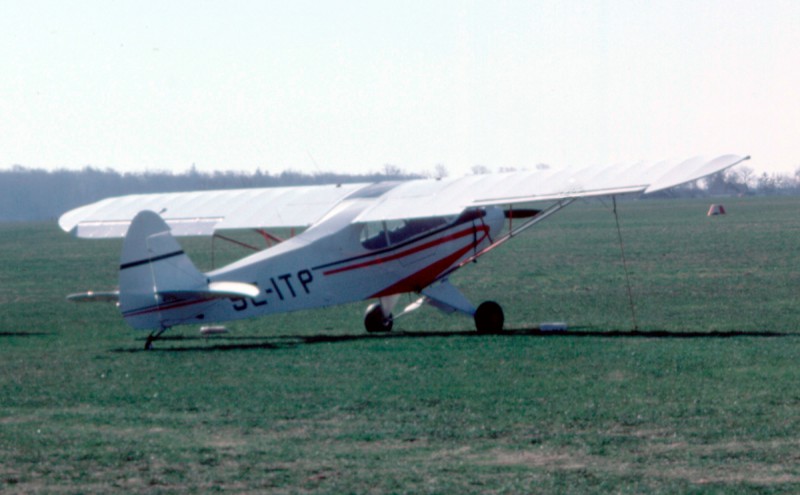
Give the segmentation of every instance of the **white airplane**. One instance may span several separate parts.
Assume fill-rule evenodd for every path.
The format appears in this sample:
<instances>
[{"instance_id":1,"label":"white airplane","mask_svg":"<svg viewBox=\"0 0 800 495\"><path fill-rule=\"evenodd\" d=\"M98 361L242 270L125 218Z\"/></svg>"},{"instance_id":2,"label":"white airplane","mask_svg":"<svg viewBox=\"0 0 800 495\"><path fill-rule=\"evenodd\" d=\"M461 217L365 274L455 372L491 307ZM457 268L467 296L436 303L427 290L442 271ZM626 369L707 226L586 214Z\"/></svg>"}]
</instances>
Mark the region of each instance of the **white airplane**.
<instances>
[{"instance_id":1,"label":"white airplane","mask_svg":"<svg viewBox=\"0 0 800 495\"><path fill-rule=\"evenodd\" d=\"M402 293L415 293L421 296L400 314L404 314L426 303L448 313L457 312L473 317L478 332L502 331L504 316L501 306L489 300L476 307L448 281L448 275L580 198L652 193L697 180L747 160L748 156L724 155L713 159L695 158L679 162L639 163L629 166L591 167L578 170L539 169L531 171L391 182L133 195L110 198L66 212L59 220L60 228L81 238L124 237L117 292L74 294L72 300L116 300L124 318L133 328L152 330L146 341L147 350L164 331L176 325L213 323L372 299L363 322L368 332L384 332L392 330L393 311ZM226 229L266 229L283 227L308 227L300 234L224 267L203 274L186 255L174 236L211 235ZM536 202L542 209L514 209L515 205Z\"/></svg>"}]
</instances>

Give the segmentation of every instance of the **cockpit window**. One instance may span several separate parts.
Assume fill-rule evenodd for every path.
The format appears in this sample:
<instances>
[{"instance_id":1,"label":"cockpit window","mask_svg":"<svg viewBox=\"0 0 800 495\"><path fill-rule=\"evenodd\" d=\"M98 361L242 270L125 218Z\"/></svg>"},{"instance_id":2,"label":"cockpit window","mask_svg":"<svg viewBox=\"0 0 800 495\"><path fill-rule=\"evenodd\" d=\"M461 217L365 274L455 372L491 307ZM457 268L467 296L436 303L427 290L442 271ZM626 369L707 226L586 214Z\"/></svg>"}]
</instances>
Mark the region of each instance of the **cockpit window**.
<instances>
[{"instance_id":1,"label":"cockpit window","mask_svg":"<svg viewBox=\"0 0 800 495\"><path fill-rule=\"evenodd\" d=\"M429 231L447 224L447 220L441 216L432 218L401 220L395 220L376 222L369 222L365 224L361 232L360 239L364 247L371 250L383 248L398 244L411 239Z\"/></svg>"}]
</instances>

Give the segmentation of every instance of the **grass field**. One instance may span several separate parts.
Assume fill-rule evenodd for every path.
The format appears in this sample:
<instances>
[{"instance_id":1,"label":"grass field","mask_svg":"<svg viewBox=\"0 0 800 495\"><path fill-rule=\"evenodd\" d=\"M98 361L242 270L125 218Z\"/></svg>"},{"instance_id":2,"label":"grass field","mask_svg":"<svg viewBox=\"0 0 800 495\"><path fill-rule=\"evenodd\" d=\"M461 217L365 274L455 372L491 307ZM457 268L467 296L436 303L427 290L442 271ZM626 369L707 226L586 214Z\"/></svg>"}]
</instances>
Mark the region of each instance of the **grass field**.
<instances>
[{"instance_id":1,"label":"grass field","mask_svg":"<svg viewBox=\"0 0 800 495\"><path fill-rule=\"evenodd\" d=\"M0 224L0 493L208 492L339 493L791 493L800 492L800 300L800 198L725 199L728 216L706 218L709 200L625 201L619 210L639 327L634 331L613 216L607 203L578 203L452 277L474 302L492 298L505 306L508 334L476 335L471 321L426 308L397 321L392 335L367 336L361 328L364 303L235 323L224 337L202 338L195 328L174 329L149 352L142 351L144 335L127 328L112 305L73 305L63 299L68 292L114 287L121 242L75 240L57 229L56 224ZM210 267L208 239L188 239L184 245L201 266ZM567 321L571 330L562 334L535 331L542 321Z\"/></svg>"}]
</instances>

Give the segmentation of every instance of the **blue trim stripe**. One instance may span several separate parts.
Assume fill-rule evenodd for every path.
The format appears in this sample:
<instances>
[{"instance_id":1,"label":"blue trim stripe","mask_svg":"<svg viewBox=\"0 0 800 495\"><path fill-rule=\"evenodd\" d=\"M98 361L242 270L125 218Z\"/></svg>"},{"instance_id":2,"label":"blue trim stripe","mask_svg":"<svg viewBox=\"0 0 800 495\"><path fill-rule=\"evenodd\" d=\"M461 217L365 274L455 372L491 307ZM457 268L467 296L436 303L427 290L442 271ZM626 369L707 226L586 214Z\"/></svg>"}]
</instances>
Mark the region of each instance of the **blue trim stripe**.
<instances>
[{"instance_id":1,"label":"blue trim stripe","mask_svg":"<svg viewBox=\"0 0 800 495\"><path fill-rule=\"evenodd\" d=\"M144 259L136 261L123 264L120 266L120 270L124 270L126 269L159 261L177 256L183 255L185 251L181 250L170 253L165 254L151 258Z\"/></svg>"}]
</instances>

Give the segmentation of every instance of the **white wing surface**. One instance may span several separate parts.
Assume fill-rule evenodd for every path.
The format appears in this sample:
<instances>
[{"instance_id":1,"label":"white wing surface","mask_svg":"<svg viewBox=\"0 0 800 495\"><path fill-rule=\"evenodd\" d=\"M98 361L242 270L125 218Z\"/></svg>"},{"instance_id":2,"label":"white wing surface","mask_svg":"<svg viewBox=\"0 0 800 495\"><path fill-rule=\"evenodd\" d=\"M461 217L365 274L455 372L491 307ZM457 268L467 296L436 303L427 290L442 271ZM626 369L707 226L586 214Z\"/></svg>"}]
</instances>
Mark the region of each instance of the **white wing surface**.
<instances>
[{"instance_id":1,"label":"white wing surface","mask_svg":"<svg viewBox=\"0 0 800 495\"><path fill-rule=\"evenodd\" d=\"M418 180L402 183L376 199L374 204L363 211L354 221L359 222L455 215L470 207L507 204L633 193L651 193L694 181L733 166L749 158L748 156L725 155L712 159L699 157L679 162L639 163L627 166L599 166L576 169L539 169L531 171L476 175L459 178L435 180Z\"/></svg>"},{"instance_id":2,"label":"white wing surface","mask_svg":"<svg viewBox=\"0 0 800 495\"><path fill-rule=\"evenodd\" d=\"M458 178L412 180L383 187L361 183L336 185L247 189L135 195L110 198L66 212L59 220L59 227L80 237L124 237L132 218L143 209L157 212L170 225L173 235L209 235L221 229L265 228L309 226L321 218L337 204L350 196L369 203L353 222L360 222L456 215L469 208L492 205L503 205L526 202L632 193L650 193L693 181L733 166L750 157L736 155L725 155L710 159L698 157L679 162L663 162L562 169L550 168L521 172L475 175Z\"/></svg>"},{"instance_id":3,"label":"white wing surface","mask_svg":"<svg viewBox=\"0 0 800 495\"><path fill-rule=\"evenodd\" d=\"M108 198L67 212L60 217L59 224L62 229L79 237L95 238L124 237L132 219L140 211L149 210L159 213L171 228L174 236L209 235L219 229L294 227L311 225L342 199L367 185L361 184L265 188L132 195Z\"/></svg>"}]
</instances>

